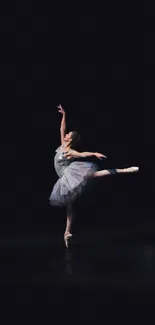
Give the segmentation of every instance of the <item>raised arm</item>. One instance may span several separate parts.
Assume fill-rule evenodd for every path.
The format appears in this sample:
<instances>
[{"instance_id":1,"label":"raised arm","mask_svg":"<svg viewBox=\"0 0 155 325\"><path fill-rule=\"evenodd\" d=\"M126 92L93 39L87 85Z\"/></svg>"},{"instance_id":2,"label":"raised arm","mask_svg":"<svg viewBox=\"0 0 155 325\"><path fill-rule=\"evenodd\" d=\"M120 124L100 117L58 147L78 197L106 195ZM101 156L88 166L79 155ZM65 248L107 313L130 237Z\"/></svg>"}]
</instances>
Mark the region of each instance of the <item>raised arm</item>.
<instances>
[{"instance_id":1,"label":"raised arm","mask_svg":"<svg viewBox=\"0 0 155 325\"><path fill-rule=\"evenodd\" d=\"M61 144L63 144L65 135L66 135L66 113L61 105L59 104L57 107L59 112L62 114L62 117L60 129L61 140Z\"/></svg>"},{"instance_id":2,"label":"raised arm","mask_svg":"<svg viewBox=\"0 0 155 325\"><path fill-rule=\"evenodd\" d=\"M98 158L98 159L107 158L106 156L100 153L94 152L79 152L75 150L70 150L64 154L66 158L70 159L73 158L84 158L94 156Z\"/></svg>"}]
</instances>

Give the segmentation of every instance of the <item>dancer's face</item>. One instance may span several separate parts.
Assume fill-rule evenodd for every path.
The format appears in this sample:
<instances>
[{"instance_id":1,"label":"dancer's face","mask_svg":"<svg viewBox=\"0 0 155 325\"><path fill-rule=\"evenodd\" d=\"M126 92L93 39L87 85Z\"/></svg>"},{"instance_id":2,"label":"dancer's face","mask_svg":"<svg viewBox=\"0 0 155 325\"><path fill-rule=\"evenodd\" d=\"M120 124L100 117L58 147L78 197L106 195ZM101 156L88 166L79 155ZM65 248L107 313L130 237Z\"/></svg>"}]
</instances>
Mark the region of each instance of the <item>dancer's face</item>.
<instances>
[{"instance_id":1,"label":"dancer's face","mask_svg":"<svg viewBox=\"0 0 155 325\"><path fill-rule=\"evenodd\" d=\"M66 142L71 142L72 138L72 132L70 132L66 134L64 140Z\"/></svg>"}]
</instances>

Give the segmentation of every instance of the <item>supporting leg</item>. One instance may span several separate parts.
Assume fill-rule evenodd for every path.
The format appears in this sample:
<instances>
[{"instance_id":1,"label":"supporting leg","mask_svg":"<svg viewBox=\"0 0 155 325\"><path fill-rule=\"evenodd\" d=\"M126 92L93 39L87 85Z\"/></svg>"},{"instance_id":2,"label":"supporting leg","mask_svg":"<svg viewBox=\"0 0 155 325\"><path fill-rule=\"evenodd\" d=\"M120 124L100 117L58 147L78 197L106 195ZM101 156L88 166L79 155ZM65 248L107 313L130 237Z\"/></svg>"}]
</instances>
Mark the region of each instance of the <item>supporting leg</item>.
<instances>
[{"instance_id":1,"label":"supporting leg","mask_svg":"<svg viewBox=\"0 0 155 325\"><path fill-rule=\"evenodd\" d=\"M139 167L128 167L130 168L117 169L113 169L103 170L95 172L93 176L96 177L101 177L115 174L128 173L138 172L139 171Z\"/></svg>"},{"instance_id":2,"label":"supporting leg","mask_svg":"<svg viewBox=\"0 0 155 325\"><path fill-rule=\"evenodd\" d=\"M67 248L68 246L68 241L72 236L71 232L70 234L72 224L73 216L72 207L73 206L69 205L67 207L67 217L66 228L64 236L65 244Z\"/></svg>"}]
</instances>

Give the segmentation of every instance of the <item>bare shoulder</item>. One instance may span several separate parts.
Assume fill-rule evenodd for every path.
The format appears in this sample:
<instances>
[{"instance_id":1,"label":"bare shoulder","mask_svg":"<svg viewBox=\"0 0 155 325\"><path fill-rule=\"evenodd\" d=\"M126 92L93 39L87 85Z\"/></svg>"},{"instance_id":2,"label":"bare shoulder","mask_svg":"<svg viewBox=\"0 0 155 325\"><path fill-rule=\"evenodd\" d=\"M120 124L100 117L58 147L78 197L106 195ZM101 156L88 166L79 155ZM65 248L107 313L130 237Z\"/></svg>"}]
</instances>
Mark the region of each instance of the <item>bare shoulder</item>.
<instances>
[{"instance_id":1,"label":"bare shoulder","mask_svg":"<svg viewBox=\"0 0 155 325\"><path fill-rule=\"evenodd\" d=\"M71 153L75 156L73 157L81 157L82 153L73 149L71 149Z\"/></svg>"}]
</instances>

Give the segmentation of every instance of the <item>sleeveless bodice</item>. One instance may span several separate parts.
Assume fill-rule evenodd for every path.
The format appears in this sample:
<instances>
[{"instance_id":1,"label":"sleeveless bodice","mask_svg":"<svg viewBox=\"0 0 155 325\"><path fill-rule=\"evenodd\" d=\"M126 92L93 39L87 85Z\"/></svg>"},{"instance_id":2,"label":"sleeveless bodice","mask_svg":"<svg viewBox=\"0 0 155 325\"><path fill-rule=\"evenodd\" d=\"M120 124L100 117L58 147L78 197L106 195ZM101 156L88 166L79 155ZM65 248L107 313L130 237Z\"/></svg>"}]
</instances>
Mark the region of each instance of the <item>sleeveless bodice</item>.
<instances>
[{"instance_id":1,"label":"sleeveless bodice","mask_svg":"<svg viewBox=\"0 0 155 325\"><path fill-rule=\"evenodd\" d=\"M59 177L62 177L65 169L66 169L66 167L70 165L73 160L74 159L68 159L64 156L63 152L65 151L65 147L62 145L61 146L57 148L55 157L54 158L54 165L56 172Z\"/></svg>"}]
</instances>

